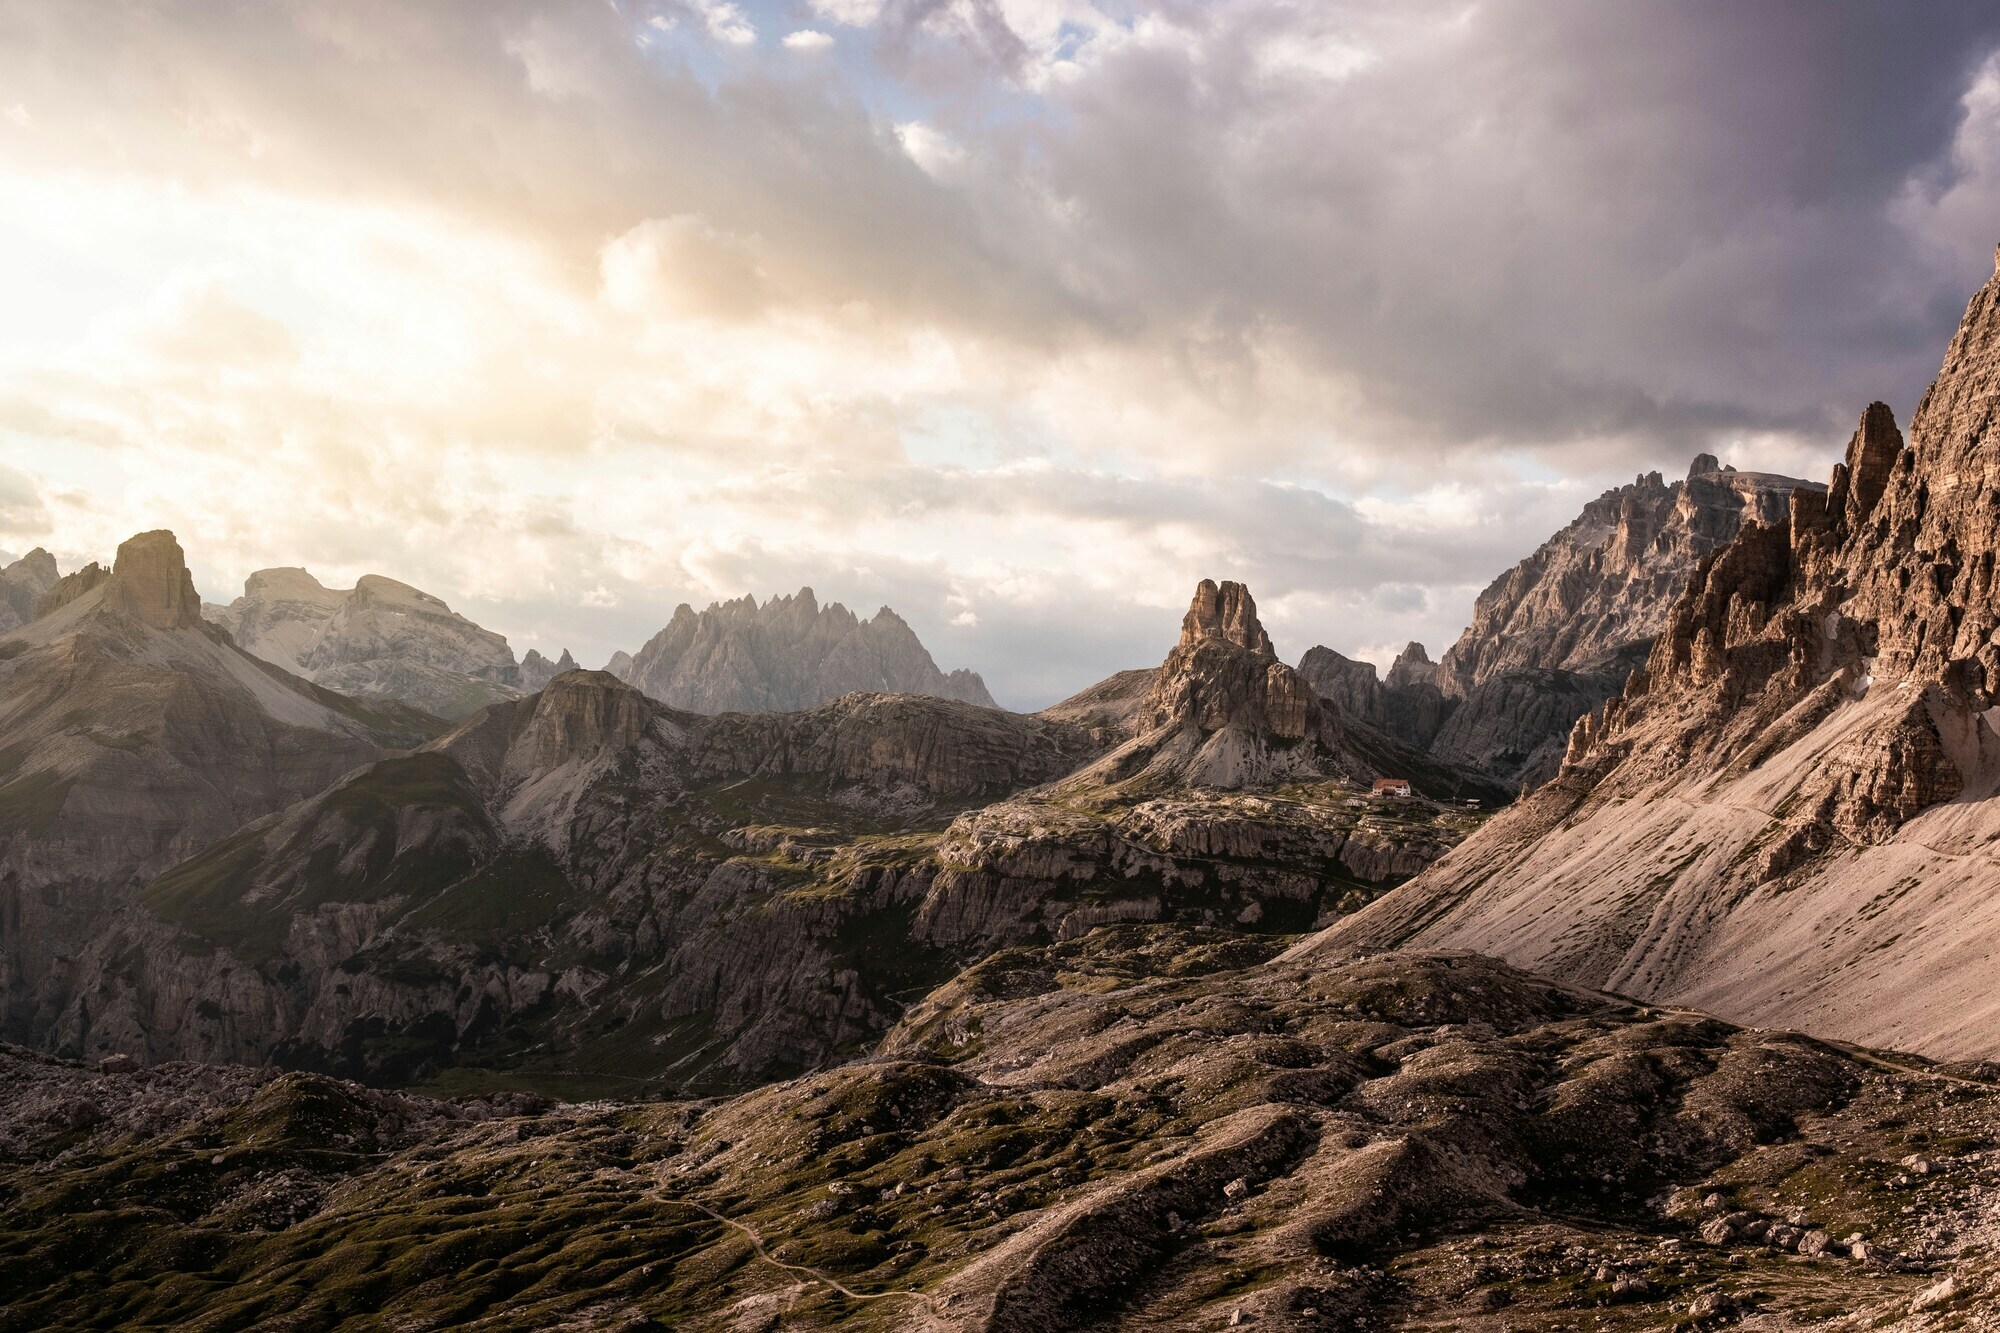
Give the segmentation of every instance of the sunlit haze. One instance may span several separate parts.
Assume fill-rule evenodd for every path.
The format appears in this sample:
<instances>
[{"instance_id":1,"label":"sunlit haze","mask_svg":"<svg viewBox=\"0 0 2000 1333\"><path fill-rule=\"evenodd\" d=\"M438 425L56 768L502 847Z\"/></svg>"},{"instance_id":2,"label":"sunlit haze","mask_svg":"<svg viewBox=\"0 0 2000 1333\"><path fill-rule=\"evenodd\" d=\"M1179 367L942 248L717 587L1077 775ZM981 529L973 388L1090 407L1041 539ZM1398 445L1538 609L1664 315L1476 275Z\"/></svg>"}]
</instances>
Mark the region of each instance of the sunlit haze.
<instances>
[{"instance_id":1,"label":"sunlit haze","mask_svg":"<svg viewBox=\"0 0 2000 1333\"><path fill-rule=\"evenodd\" d=\"M1245 580L1288 661L1316 642L1384 663L1409 638L1440 654L1467 621L1474 593L1608 487L1710 450L1737 466L1823 479L1866 402L1882 397L1906 420L1970 291L1989 270L2000 203L2000 18L1984 6L1858 7L1832 32L1812 4L1361 3L816 0L63 3L0 0L0 553L47 546L69 570L144 528L177 531L205 599L227 602L255 568L302 564L330 585L381 572L433 592L513 644L597 664L657 631L678 603L796 591L905 616L944 668L973 667L1008 707L1039 707L1116 669L1158 662L1200 576Z\"/></svg>"}]
</instances>

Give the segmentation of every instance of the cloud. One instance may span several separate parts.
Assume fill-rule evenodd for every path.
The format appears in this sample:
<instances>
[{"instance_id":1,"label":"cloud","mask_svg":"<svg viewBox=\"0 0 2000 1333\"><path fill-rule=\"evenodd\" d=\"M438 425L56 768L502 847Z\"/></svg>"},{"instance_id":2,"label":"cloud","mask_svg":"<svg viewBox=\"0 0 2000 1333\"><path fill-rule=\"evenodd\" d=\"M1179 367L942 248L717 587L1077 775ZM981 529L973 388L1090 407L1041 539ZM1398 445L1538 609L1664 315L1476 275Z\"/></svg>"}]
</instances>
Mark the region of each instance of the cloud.
<instances>
[{"instance_id":1,"label":"cloud","mask_svg":"<svg viewBox=\"0 0 2000 1333\"><path fill-rule=\"evenodd\" d=\"M1906 418L1990 252L2000 195L2000 20L1981 4L1758 4L1511 0L1102 6L1082 0L812 0L811 27L759 44L777 11L719 0L292 4L118 0L87 7L0 0L0 88L33 119L0 135L0 457L28 500L0 501L0 539L97 557L138 527L180 526L212 596L259 565L303 562L333 578L377 570L415 581L527 644L601 656L643 640L677 601L796 589L897 606L948 664L982 669L1004 701L1035 704L1161 654L1196 577L1249 578L1285 651L1450 640L1479 588L1606 486L1708 449L1738 465L1823 475L1865 401L1885 396Z\"/></svg>"}]
</instances>

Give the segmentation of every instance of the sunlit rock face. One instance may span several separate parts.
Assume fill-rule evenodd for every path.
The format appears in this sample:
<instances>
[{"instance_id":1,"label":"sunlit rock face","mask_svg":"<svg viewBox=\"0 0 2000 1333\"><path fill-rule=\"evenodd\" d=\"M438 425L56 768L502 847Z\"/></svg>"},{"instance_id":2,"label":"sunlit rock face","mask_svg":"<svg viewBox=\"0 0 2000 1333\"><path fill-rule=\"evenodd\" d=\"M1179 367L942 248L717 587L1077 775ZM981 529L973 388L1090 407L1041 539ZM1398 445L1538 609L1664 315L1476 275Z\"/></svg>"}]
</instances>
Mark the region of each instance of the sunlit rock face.
<instances>
[{"instance_id":1,"label":"sunlit rock face","mask_svg":"<svg viewBox=\"0 0 2000 1333\"><path fill-rule=\"evenodd\" d=\"M1463 698L1495 675L1518 670L1558 670L1576 674L1624 674L1641 661L1665 626L1671 607L1702 558L1730 542L1746 522L1770 524L1783 519L1794 490L1824 491L1818 484L1769 473L1740 472L1720 466L1711 454L1696 457L1685 480L1668 483L1652 472L1591 502L1576 520L1479 594L1471 624L1438 664L1437 683L1450 697Z\"/></svg>"},{"instance_id":2,"label":"sunlit rock face","mask_svg":"<svg viewBox=\"0 0 2000 1333\"><path fill-rule=\"evenodd\" d=\"M327 687L358 698L399 701L455 722L485 706L531 692L556 674L537 653L536 686L527 685L506 639L453 612L442 600L406 584L377 575L363 576L351 590L328 589L303 568L276 568L257 571L246 580L244 594L226 607L208 609L211 620L229 631L239 645L256 656Z\"/></svg>"},{"instance_id":3,"label":"sunlit rock face","mask_svg":"<svg viewBox=\"0 0 2000 1333\"><path fill-rule=\"evenodd\" d=\"M752 596L714 604L699 614L683 603L666 626L616 673L652 697L677 708L703 713L792 710L813 707L851 692L920 694L997 708L981 678L970 670L941 671L907 623L886 607L865 621L837 602L822 608L809 587L795 595L771 599L760 606Z\"/></svg>"},{"instance_id":4,"label":"sunlit rock face","mask_svg":"<svg viewBox=\"0 0 2000 1333\"><path fill-rule=\"evenodd\" d=\"M1323 646L1310 649L1298 668L1322 698L1432 756L1527 791L1555 776L1575 721L1623 689L1627 675L1644 660L1703 556L1731 542L1745 523L1779 522L1794 491L1820 492L1818 485L1772 474L1736 472L1705 453L1696 457L1685 480L1667 484L1654 472L1592 501L1578 518L1479 595L1472 622L1440 663L1431 663L1422 644L1409 643L1381 681L1370 664L1356 663Z\"/></svg>"},{"instance_id":5,"label":"sunlit rock face","mask_svg":"<svg viewBox=\"0 0 2000 1333\"><path fill-rule=\"evenodd\" d=\"M2000 470L1991 466L1993 398L2000 393L2000 275L1976 293L1904 441L1886 405L1865 410L1827 489L1794 488L1783 513L1700 558L1665 618L1646 665L1602 711L1579 720L1558 777L1434 869L1335 932L1327 947L1406 940L1488 951L1571 978L1751 1019L1953 1056L2000 1054L2000 1004L1986 944L2000 928L2000 884L1986 851L2000 831L2000 741L1990 711L2000 694L2000 618L1993 573L2000 556Z\"/></svg>"}]
</instances>

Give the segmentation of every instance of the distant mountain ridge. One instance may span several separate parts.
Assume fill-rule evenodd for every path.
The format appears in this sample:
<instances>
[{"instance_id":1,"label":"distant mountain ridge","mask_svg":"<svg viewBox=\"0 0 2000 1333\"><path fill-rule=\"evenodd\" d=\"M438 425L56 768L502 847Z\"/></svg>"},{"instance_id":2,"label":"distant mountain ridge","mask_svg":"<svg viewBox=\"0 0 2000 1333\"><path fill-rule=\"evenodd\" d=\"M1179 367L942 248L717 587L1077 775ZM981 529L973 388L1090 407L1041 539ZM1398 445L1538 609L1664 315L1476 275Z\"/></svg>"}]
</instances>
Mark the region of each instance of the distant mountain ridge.
<instances>
[{"instance_id":1,"label":"distant mountain ridge","mask_svg":"<svg viewBox=\"0 0 2000 1333\"><path fill-rule=\"evenodd\" d=\"M328 687L359 698L396 700L449 720L461 720L481 708L541 688L556 672L532 649L528 663L517 663L505 637L477 625L429 593L381 575L364 575L351 590L328 589L302 567L261 569L246 579L244 594L226 606L207 606L204 613L253 655Z\"/></svg>"},{"instance_id":2,"label":"distant mountain ridge","mask_svg":"<svg viewBox=\"0 0 2000 1333\"><path fill-rule=\"evenodd\" d=\"M625 663L614 657L612 672L656 700L688 711L711 714L735 711L792 711L814 707L853 692L917 694L998 708L978 673L966 669L942 672L907 622L886 606L865 621L837 601L822 608L809 586L795 595L772 598L760 606L753 595L714 603L698 614L686 603L678 607L669 623Z\"/></svg>"},{"instance_id":3,"label":"distant mountain ridge","mask_svg":"<svg viewBox=\"0 0 2000 1333\"><path fill-rule=\"evenodd\" d=\"M1643 473L1632 483L1603 493L1539 549L1492 582L1476 599L1472 622L1441 660L1437 681L1447 695L1463 699L1494 676L1513 670L1559 670L1579 674L1614 674L1620 679L1643 661L1653 641L1664 631L1674 602L1704 555L1728 545L1747 522L1770 525L1784 520L1791 494L1799 489L1824 493L1825 485L1771 473L1738 471L1703 453L1694 459L1685 480L1667 484L1658 472Z\"/></svg>"}]
</instances>

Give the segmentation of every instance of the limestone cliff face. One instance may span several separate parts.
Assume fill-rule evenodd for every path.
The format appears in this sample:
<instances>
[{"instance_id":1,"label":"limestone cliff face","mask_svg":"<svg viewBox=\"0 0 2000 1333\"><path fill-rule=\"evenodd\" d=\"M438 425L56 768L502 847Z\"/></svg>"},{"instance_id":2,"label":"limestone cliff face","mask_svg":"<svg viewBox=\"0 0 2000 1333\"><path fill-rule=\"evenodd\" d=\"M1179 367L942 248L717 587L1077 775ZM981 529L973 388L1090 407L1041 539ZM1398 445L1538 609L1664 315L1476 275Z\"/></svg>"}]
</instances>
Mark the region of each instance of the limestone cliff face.
<instances>
[{"instance_id":1,"label":"limestone cliff face","mask_svg":"<svg viewBox=\"0 0 2000 1333\"><path fill-rule=\"evenodd\" d=\"M1429 661L1423 644L1411 641L1393 663L1386 682L1378 678L1374 664L1352 660L1325 646L1311 648L1299 662L1298 671L1319 696L1343 715L1359 719L1418 749L1429 751L1456 704L1437 687L1437 666ZM1454 762L1464 762L1464 756L1454 756Z\"/></svg>"},{"instance_id":2,"label":"limestone cliff face","mask_svg":"<svg viewBox=\"0 0 2000 1333\"><path fill-rule=\"evenodd\" d=\"M1516 782L1524 790L1534 790L1557 774L1575 723L1617 693L1620 683L1607 674L1574 673L1549 669L1525 669L1501 673L1480 684L1463 700L1448 701L1449 713L1434 735L1429 748L1434 757Z\"/></svg>"},{"instance_id":3,"label":"limestone cliff face","mask_svg":"<svg viewBox=\"0 0 2000 1333\"><path fill-rule=\"evenodd\" d=\"M2000 833L2000 744L1989 713L2000 690L2000 610L1992 591L2000 544L2000 470L1993 467L1992 399L2000 392L2000 274L1975 296L1904 442L1886 405L1867 408L1827 489L1794 489L1784 512L1700 558L1668 614L1646 666L1602 712L1579 721L1559 777L1429 872L1343 929L1345 942L1417 939L1496 952L1573 978L1753 1019L1950 1055L2000 1054L2000 1007L1988 944L2000 927L2000 882L1988 850Z\"/></svg>"},{"instance_id":4,"label":"limestone cliff face","mask_svg":"<svg viewBox=\"0 0 2000 1333\"><path fill-rule=\"evenodd\" d=\"M1619 691L1666 626L1671 607L1704 556L1728 543L1746 522L1769 523L1783 517L1792 492L1824 488L1771 474L1737 473L1706 454L1696 457L1686 480L1668 485L1655 472L1593 501L1577 519L1479 595L1472 623L1440 664L1431 663L1421 644L1408 644L1383 682L1368 664L1353 662L1328 648L1313 648L1300 663L1301 674L1342 713L1365 721L1449 764L1467 768L1526 791L1554 776L1576 720Z\"/></svg>"},{"instance_id":5,"label":"limestone cliff face","mask_svg":"<svg viewBox=\"0 0 2000 1333\"><path fill-rule=\"evenodd\" d=\"M60 577L56 562L46 550L36 548L20 559L0 568L0 634L17 627L33 618L40 599L53 587Z\"/></svg>"},{"instance_id":6,"label":"limestone cliff face","mask_svg":"<svg viewBox=\"0 0 2000 1333\"><path fill-rule=\"evenodd\" d=\"M810 708L851 692L904 693L954 699L986 707L996 707L982 680L971 671L941 672L907 623L886 607L865 621L838 603L821 608L810 587L793 596L775 598L760 606L752 596L715 604L698 614L684 603L667 626L650 640L619 675L652 697L680 709L709 714L737 711L784 711Z\"/></svg>"},{"instance_id":7,"label":"limestone cliff face","mask_svg":"<svg viewBox=\"0 0 2000 1333\"><path fill-rule=\"evenodd\" d=\"M1560 670L1572 673L1622 676L1643 657L1664 627L1668 612L1701 558L1731 541L1746 522L1771 523L1783 518L1794 490L1823 491L1819 485L1773 474L1736 472L1705 454L1696 458L1685 480L1669 484L1652 472L1589 503L1579 517L1478 596L1471 625L1439 664L1438 683L1446 694L1462 699L1493 676L1516 670Z\"/></svg>"},{"instance_id":8,"label":"limestone cliff face","mask_svg":"<svg viewBox=\"0 0 2000 1333\"><path fill-rule=\"evenodd\" d=\"M442 600L401 582L376 575L363 576L352 590L327 589L303 568L276 568L259 571L246 580L244 596L210 614L247 652L354 698L396 700L449 720L461 720L485 705L518 696L523 690L520 669L505 638L453 612Z\"/></svg>"},{"instance_id":9,"label":"limestone cliff face","mask_svg":"<svg viewBox=\"0 0 2000 1333\"><path fill-rule=\"evenodd\" d=\"M244 650L296 674L305 674L300 658L344 603L346 592L325 587L304 568L273 568L257 571L246 579L243 595L227 606L212 608L209 619L225 628Z\"/></svg>"},{"instance_id":10,"label":"limestone cliff face","mask_svg":"<svg viewBox=\"0 0 2000 1333\"><path fill-rule=\"evenodd\" d=\"M139 881L258 816L319 790L349 769L428 736L415 715L381 713L339 698L248 657L200 621L199 606L179 545L170 533L155 531L124 543L110 572L96 566L53 585L40 601L36 619L0 637L0 969L8 1031L45 1033L52 1012L73 1001L71 960L129 901Z\"/></svg>"}]
</instances>

